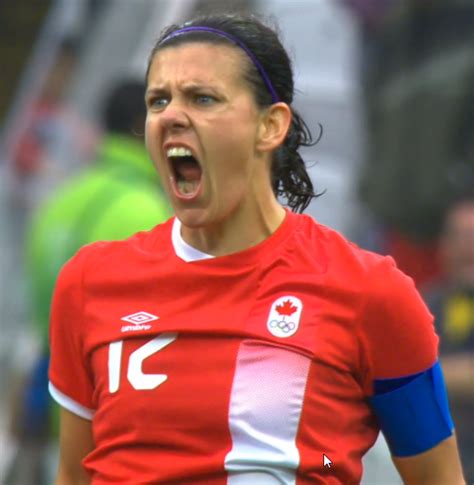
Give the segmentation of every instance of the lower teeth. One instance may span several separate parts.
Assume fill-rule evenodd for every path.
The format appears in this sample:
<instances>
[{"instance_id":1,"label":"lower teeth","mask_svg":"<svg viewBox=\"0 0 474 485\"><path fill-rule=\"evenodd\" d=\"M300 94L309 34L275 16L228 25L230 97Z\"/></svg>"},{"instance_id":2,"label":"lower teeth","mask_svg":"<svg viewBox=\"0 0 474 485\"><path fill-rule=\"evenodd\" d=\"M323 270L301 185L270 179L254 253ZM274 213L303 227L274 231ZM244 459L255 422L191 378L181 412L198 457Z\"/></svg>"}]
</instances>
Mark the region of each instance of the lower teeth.
<instances>
[{"instance_id":1,"label":"lower teeth","mask_svg":"<svg viewBox=\"0 0 474 485\"><path fill-rule=\"evenodd\" d=\"M193 194L196 190L198 185L196 181L190 181L180 180L178 183L178 188L181 193L185 195Z\"/></svg>"}]
</instances>

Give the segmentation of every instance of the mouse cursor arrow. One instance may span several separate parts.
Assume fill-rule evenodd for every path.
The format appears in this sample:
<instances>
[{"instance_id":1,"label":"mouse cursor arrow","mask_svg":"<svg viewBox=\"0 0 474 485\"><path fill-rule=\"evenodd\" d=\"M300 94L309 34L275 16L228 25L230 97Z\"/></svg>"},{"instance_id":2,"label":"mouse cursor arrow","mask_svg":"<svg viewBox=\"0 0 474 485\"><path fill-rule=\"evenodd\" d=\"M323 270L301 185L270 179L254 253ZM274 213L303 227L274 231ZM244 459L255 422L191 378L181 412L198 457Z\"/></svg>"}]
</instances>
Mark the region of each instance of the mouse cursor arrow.
<instances>
[{"instance_id":1,"label":"mouse cursor arrow","mask_svg":"<svg viewBox=\"0 0 474 485\"><path fill-rule=\"evenodd\" d=\"M331 468L332 464L332 462L324 453L323 456L323 466L326 467Z\"/></svg>"}]
</instances>

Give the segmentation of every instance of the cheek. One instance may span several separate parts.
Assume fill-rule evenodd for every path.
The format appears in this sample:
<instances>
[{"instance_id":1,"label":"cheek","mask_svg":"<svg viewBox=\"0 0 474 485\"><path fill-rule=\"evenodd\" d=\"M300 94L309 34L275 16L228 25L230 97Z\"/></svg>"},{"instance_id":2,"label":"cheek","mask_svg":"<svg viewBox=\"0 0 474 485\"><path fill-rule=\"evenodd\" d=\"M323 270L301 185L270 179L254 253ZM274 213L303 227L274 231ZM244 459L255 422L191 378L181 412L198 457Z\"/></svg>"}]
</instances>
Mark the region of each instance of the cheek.
<instances>
[{"instance_id":1,"label":"cheek","mask_svg":"<svg viewBox=\"0 0 474 485\"><path fill-rule=\"evenodd\" d=\"M238 129L223 130L216 138L214 145L214 151L212 159L216 160L215 173L217 177L217 183L224 198L229 198L241 197L239 194L246 192L255 162L254 157L254 150L253 133L249 130L245 128L245 124L242 123Z\"/></svg>"},{"instance_id":2,"label":"cheek","mask_svg":"<svg viewBox=\"0 0 474 485\"><path fill-rule=\"evenodd\" d=\"M145 145L148 151L151 152L152 147L150 143L153 139L152 135L151 134L152 124L147 114L147 117L145 123Z\"/></svg>"},{"instance_id":3,"label":"cheek","mask_svg":"<svg viewBox=\"0 0 474 485\"><path fill-rule=\"evenodd\" d=\"M223 159L228 159L235 163L240 161L242 166L246 162L248 158L254 156L255 138L255 129L254 124L251 119L237 120L233 120L227 123L221 123L214 132L212 144L214 153L225 157Z\"/></svg>"},{"instance_id":4,"label":"cheek","mask_svg":"<svg viewBox=\"0 0 474 485\"><path fill-rule=\"evenodd\" d=\"M149 126L148 117L145 123L144 138L145 146L148 152L151 153L149 142L150 138L149 131Z\"/></svg>"},{"instance_id":5,"label":"cheek","mask_svg":"<svg viewBox=\"0 0 474 485\"><path fill-rule=\"evenodd\" d=\"M167 184L168 176L166 172L165 165L161 157L160 142L157 136L156 131L154 124L147 119L145 126L145 145L151 160L161 179L162 184L165 185Z\"/></svg>"},{"instance_id":6,"label":"cheek","mask_svg":"<svg viewBox=\"0 0 474 485\"><path fill-rule=\"evenodd\" d=\"M157 132L156 130L155 123L151 121L147 118L145 125L145 144L146 148L152 159L152 160L156 166L159 162L159 156L160 152L159 147L159 140L157 136Z\"/></svg>"}]
</instances>

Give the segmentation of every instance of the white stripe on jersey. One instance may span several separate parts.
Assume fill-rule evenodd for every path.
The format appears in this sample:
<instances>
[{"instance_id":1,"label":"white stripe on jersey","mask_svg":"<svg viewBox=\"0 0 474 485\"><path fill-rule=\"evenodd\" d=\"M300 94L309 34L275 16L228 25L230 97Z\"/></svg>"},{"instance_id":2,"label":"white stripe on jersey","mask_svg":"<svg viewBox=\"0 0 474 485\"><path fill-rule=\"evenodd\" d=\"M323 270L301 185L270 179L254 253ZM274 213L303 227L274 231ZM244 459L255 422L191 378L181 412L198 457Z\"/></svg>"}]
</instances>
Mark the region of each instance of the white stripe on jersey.
<instances>
[{"instance_id":1,"label":"white stripe on jersey","mask_svg":"<svg viewBox=\"0 0 474 485\"><path fill-rule=\"evenodd\" d=\"M239 348L229 410L229 426L234 446L225 458L225 467L228 472L228 485L238 485L252 483L264 485L282 484L289 485L296 483L296 473L300 460L299 452L296 445L296 439L310 364L310 359L298 353L275 346L265 345L255 341L244 341Z\"/></svg>"},{"instance_id":2,"label":"white stripe on jersey","mask_svg":"<svg viewBox=\"0 0 474 485\"><path fill-rule=\"evenodd\" d=\"M92 420L95 411L86 407L81 405L71 398L59 391L50 381L48 386L50 394L57 403L66 409L75 414L85 419Z\"/></svg>"}]
</instances>

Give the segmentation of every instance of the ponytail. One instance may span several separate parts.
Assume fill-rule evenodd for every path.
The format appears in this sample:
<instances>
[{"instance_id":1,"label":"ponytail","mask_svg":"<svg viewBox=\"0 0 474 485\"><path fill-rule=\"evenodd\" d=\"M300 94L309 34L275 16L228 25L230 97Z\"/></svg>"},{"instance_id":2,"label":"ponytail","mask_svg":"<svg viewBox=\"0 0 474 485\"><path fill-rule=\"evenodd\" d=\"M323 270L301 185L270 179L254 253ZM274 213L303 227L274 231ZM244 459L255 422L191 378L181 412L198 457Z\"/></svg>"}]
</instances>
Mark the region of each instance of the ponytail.
<instances>
[{"instance_id":1,"label":"ponytail","mask_svg":"<svg viewBox=\"0 0 474 485\"><path fill-rule=\"evenodd\" d=\"M318 143L322 136L323 130L322 125L319 123L320 133L318 137L315 141L308 127L299 114L292 109L292 120L289 131L283 145L278 149L274 155L272 170L272 185L274 193L278 197L282 197L287 200L287 205L295 212L303 212L310 203L312 199L322 195L314 192L314 187L306 168L305 163L298 151L301 146L306 147L313 146Z\"/></svg>"}]
</instances>

